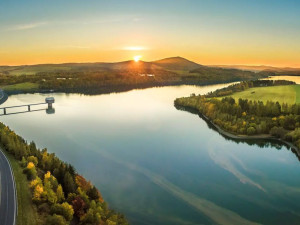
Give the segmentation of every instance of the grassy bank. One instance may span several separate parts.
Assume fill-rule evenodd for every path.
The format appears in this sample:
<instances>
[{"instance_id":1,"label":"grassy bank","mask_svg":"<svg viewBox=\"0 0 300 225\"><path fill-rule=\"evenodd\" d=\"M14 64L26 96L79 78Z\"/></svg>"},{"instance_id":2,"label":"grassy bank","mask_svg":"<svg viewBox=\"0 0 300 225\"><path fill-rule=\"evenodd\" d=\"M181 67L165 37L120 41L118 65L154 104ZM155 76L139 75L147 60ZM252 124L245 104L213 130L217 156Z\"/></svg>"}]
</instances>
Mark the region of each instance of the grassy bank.
<instances>
[{"instance_id":1,"label":"grassy bank","mask_svg":"<svg viewBox=\"0 0 300 225\"><path fill-rule=\"evenodd\" d=\"M3 86L2 89L7 92L26 91L28 92L33 91L39 90L38 89L38 85L37 83L25 82L24 83L20 83L11 85Z\"/></svg>"},{"instance_id":2,"label":"grassy bank","mask_svg":"<svg viewBox=\"0 0 300 225\"><path fill-rule=\"evenodd\" d=\"M6 155L9 160L13 170L17 189L18 206L17 225L35 225L42 224L42 222L38 215L36 206L32 203L32 200L31 191L25 174L23 174L23 170L16 159L11 155L4 151L3 151Z\"/></svg>"}]
</instances>

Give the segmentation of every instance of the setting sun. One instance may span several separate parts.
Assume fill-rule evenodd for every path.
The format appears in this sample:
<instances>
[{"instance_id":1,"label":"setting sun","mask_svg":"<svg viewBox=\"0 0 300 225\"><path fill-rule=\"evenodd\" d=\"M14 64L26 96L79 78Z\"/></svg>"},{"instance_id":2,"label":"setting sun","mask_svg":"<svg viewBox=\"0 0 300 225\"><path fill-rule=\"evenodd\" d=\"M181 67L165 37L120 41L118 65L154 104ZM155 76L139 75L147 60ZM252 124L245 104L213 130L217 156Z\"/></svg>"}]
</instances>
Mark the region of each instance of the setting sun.
<instances>
[{"instance_id":1,"label":"setting sun","mask_svg":"<svg viewBox=\"0 0 300 225\"><path fill-rule=\"evenodd\" d=\"M141 59L142 56L138 55L139 56L134 56L134 61L137 62Z\"/></svg>"},{"instance_id":2,"label":"setting sun","mask_svg":"<svg viewBox=\"0 0 300 225\"><path fill-rule=\"evenodd\" d=\"M226 1L216 0L93 0L89 1L51 0L20 0L16 1L0 0L0 225L14 225L19 221L28 221L21 225L52 224L76 225L87 224L135 225L146 224L164 225L168 224L185 225L189 224L246 225L260 224L273 225L300 225L300 6L300 0L230 0Z\"/></svg>"}]
</instances>

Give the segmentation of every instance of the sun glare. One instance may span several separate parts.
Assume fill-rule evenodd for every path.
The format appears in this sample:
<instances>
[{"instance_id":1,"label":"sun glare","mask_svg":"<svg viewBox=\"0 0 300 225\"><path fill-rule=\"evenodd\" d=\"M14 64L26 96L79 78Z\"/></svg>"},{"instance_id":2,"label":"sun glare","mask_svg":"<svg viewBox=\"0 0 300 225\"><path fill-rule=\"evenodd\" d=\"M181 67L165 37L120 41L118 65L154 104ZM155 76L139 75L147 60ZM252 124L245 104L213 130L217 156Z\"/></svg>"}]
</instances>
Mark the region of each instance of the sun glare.
<instances>
[{"instance_id":1,"label":"sun glare","mask_svg":"<svg viewBox=\"0 0 300 225\"><path fill-rule=\"evenodd\" d=\"M141 59L142 56L138 55L139 56L134 56L134 61L137 62Z\"/></svg>"}]
</instances>

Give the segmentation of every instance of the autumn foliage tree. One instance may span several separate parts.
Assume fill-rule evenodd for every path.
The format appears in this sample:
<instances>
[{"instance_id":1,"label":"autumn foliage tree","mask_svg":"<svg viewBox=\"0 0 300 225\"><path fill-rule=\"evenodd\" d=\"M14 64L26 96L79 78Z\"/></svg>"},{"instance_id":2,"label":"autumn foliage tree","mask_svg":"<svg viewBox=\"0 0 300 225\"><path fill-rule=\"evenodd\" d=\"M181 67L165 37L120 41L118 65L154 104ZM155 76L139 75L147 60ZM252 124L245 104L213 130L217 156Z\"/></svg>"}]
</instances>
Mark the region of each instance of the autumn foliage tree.
<instances>
[{"instance_id":1,"label":"autumn foliage tree","mask_svg":"<svg viewBox=\"0 0 300 225\"><path fill-rule=\"evenodd\" d=\"M102 225L106 224L125 225L128 223L122 214L116 213L108 208L106 203L103 200L100 193L97 188L78 174L73 166L62 161L52 153L48 153L47 149L40 150L36 146L34 142L28 143L5 125L0 122L0 140L3 147L6 151L14 156L20 163L29 181L29 186L32 191L32 201L36 204L40 214L45 220L45 225L62 225L75 224L85 225L89 224Z\"/></svg>"}]
</instances>

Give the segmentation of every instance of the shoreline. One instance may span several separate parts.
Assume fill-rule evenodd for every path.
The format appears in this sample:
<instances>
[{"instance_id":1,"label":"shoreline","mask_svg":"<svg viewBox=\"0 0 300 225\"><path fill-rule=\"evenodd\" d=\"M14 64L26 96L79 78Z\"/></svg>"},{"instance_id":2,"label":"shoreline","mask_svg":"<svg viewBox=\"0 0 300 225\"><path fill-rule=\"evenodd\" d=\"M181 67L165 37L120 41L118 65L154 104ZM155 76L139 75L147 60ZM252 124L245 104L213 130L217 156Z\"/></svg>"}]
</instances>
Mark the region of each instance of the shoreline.
<instances>
[{"instance_id":1,"label":"shoreline","mask_svg":"<svg viewBox=\"0 0 300 225\"><path fill-rule=\"evenodd\" d=\"M239 135L231 133L223 129L219 126L217 125L206 116L195 109L190 107L186 107L180 106L181 107L177 109L182 109L189 112L196 114L215 129L218 133L230 139L237 140L257 140L274 141L278 141L284 145L290 147L291 151L296 154L300 162L300 149L292 143L273 136L269 134L253 135L254 136L243 135Z\"/></svg>"},{"instance_id":2,"label":"shoreline","mask_svg":"<svg viewBox=\"0 0 300 225\"><path fill-rule=\"evenodd\" d=\"M214 85L223 84L227 84L250 80L248 79L231 79L233 80L221 81L174 81L156 82L144 83L134 84L112 85L105 85L97 87L83 88L85 89L77 88L67 88L69 87L58 89L47 89L25 90L20 90L6 91L8 96L20 94L29 94L42 93L40 94L47 93L58 93L73 94L94 95L105 94L116 93L127 92L133 90L137 90L151 88L159 87L178 86L187 85L200 86Z\"/></svg>"},{"instance_id":3,"label":"shoreline","mask_svg":"<svg viewBox=\"0 0 300 225\"><path fill-rule=\"evenodd\" d=\"M0 105L4 103L4 101L5 103L8 98L8 96L1 88L0 90L0 97L1 95L0 101Z\"/></svg>"}]
</instances>

